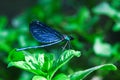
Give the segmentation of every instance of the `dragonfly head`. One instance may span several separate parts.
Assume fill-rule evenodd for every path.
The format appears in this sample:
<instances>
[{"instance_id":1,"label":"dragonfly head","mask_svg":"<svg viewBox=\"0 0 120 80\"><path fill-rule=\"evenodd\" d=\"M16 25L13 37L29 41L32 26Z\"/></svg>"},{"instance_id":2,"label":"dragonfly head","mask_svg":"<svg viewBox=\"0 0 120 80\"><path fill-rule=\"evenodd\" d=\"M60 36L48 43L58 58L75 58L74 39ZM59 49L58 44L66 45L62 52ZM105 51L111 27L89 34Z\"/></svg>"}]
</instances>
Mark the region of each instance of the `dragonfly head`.
<instances>
[{"instance_id":1,"label":"dragonfly head","mask_svg":"<svg viewBox=\"0 0 120 80\"><path fill-rule=\"evenodd\" d=\"M71 36L64 35L64 39L68 41L75 39Z\"/></svg>"}]
</instances>

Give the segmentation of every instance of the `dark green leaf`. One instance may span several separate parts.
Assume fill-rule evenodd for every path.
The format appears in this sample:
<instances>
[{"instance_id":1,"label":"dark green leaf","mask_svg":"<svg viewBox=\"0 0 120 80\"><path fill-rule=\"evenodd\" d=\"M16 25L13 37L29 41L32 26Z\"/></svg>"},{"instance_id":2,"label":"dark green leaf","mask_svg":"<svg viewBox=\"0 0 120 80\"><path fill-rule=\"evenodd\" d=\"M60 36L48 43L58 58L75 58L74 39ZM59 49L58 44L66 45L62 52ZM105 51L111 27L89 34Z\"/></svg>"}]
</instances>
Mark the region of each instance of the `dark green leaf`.
<instances>
[{"instance_id":1,"label":"dark green leaf","mask_svg":"<svg viewBox=\"0 0 120 80\"><path fill-rule=\"evenodd\" d=\"M0 16L0 30L2 30L5 26L6 28L7 22L7 18L4 16Z\"/></svg>"},{"instance_id":2,"label":"dark green leaf","mask_svg":"<svg viewBox=\"0 0 120 80\"><path fill-rule=\"evenodd\" d=\"M116 70L117 68L115 65L111 64L106 64L98 66L85 70L81 71L79 71L74 73L69 76L71 80L82 80L87 76L94 71L99 69L108 70Z\"/></svg>"},{"instance_id":3,"label":"dark green leaf","mask_svg":"<svg viewBox=\"0 0 120 80\"><path fill-rule=\"evenodd\" d=\"M116 31L120 31L120 22L117 22L113 27L113 31L118 32Z\"/></svg>"}]
</instances>

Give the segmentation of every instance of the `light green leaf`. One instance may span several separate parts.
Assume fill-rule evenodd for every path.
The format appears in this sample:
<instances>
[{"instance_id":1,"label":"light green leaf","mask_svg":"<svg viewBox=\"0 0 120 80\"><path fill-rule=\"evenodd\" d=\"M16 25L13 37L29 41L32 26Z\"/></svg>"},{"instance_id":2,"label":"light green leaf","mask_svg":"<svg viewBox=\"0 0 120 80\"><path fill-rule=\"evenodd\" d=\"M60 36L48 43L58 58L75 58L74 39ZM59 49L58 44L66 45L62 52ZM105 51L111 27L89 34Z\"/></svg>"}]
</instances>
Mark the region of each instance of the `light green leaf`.
<instances>
[{"instance_id":1,"label":"light green leaf","mask_svg":"<svg viewBox=\"0 0 120 80\"><path fill-rule=\"evenodd\" d=\"M30 65L29 67L29 63L28 65L25 61L19 61L15 62L11 62L8 64L8 68L14 66L19 68L33 73L37 75L45 75L47 74L43 72L39 69L32 69Z\"/></svg>"},{"instance_id":2,"label":"light green leaf","mask_svg":"<svg viewBox=\"0 0 120 80\"><path fill-rule=\"evenodd\" d=\"M30 54L29 52L25 51L16 51L16 50L15 48L12 52L11 50L11 53L9 57L9 58L11 61L8 65L8 67L15 66L19 68L23 69L27 71L29 71L35 74L44 75L45 75L47 74L43 72L42 69L44 62L44 54L37 54L39 53L35 54ZM22 59L20 58L19 60L19 55L20 55L23 54L24 54L24 59ZM18 56L17 54L18 54L19 54Z\"/></svg>"},{"instance_id":3,"label":"light green leaf","mask_svg":"<svg viewBox=\"0 0 120 80\"><path fill-rule=\"evenodd\" d=\"M16 62L11 62L8 64L8 68L12 66L18 67L19 68L33 73L37 75L41 75L45 76L47 74L42 71L43 70L37 69L35 68L34 70L33 67L32 67L27 63L24 61L18 61Z\"/></svg>"},{"instance_id":4,"label":"light green leaf","mask_svg":"<svg viewBox=\"0 0 120 80\"><path fill-rule=\"evenodd\" d=\"M25 62L33 69L37 69L38 62L37 61L35 57L29 53L27 52L25 52L26 56L25 57Z\"/></svg>"},{"instance_id":5,"label":"light green leaf","mask_svg":"<svg viewBox=\"0 0 120 80\"><path fill-rule=\"evenodd\" d=\"M63 75L62 73L57 75L51 80L70 80L70 78L64 74Z\"/></svg>"},{"instance_id":6,"label":"light green leaf","mask_svg":"<svg viewBox=\"0 0 120 80\"><path fill-rule=\"evenodd\" d=\"M68 50L67 50L63 52L59 58L58 58L54 64L55 65L52 69L50 73L51 78L57 70L65 64L71 59L75 56L80 57L81 54L80 51Z\"/></svg>"},{"instance_id":7,"label":"light green leaf","mask_svg":"<svg viewBox=\"0 0 120 80\"><path fill-rule=\"evenodd\" d=\"M40 67L44 67L43 66L45 62L45 58L44 60L45 55L43 54L35 53L37 54L33 54L34 58L37 60L37 65L39 65Z\"/></svg>"},{"instance_id":8,"label":"light green leaf","mask_svg":"<svg viewBox=\"0 0 120 80\"><path fill-rule=\"evenodd\" d=\"M42 70L48 72L53 66L53 55L51 54L47 55L45 55L45 58L44 56L45 61L43 65Z\"/></svg>"},{"instance_id":9,"label":"light green leaf","mask_svg":"<svg viewBox=\"0 0 120 80\"><path fill-rule=\"evenodd\" d=\"M31 79L34 80L47 80L45 77L41 76L35 76Z\"/></svg>"},{"instance_id":10,"label":"light green leaf","mask_svg":"<svg viewBox=\"0 0 120 80\"><path fill-rule=\"evenodd\" d=\"M18 61L16 62L10 62L8 65L8 67L14 66L25 70L30 70L31 68L30 67L26 62L22 61Z\"/></svg>"},{"instance_id":11,"label":"light green leaf","mask_svg":"<svg viewBox=\"0 0 120 80\"><path fill-rule=\"evenodd\" d=\"M100 55L98 56L110 57L112 54L112 46L110 44L102 42L102 39L100 37L96 37L95 42L93 47L95 54Z\"/></svg>"},{"instance_id":12,"label":"light green leaf","mask_svg":"<svg viewBox=\"0 0 120 80\"><path fill-rule=\"evenodd\" d=\"M106 64L98 66L85 70L76 72L70 75L69 74L70 80L82 80L87 76L94 71L99 69L108 70L116 70L117 68L115 65L111 64Z\"/></svg>"},{"instance_id":13,"label":"light green leaf","mask_svg":"<svg viewBox=\"0 0 120 80\"><path fill-rule=\"evenodd\" d=\"M116 11L112 8L111 7L107 2L104 2L99 5L93 8L93 12L97 14L104 15L108 15L110 17L114 17L115 14L116 16Z\"/></svg>"}]
</instances>

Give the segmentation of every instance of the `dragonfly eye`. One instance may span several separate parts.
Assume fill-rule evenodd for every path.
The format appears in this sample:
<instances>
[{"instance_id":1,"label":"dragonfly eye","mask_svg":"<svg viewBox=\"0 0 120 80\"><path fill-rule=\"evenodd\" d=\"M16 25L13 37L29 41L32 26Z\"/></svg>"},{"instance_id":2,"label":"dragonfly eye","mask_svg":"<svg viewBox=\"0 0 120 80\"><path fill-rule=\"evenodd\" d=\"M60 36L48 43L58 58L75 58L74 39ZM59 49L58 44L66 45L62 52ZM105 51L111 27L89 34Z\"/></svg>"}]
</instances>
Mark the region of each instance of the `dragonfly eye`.
<instances>
[{"instance_id":1,"label":"dragonfly eye","mask_svg":"<svg viewBox=\"0 0 120 80\"><path fill-rule=\"evenodd\" d=\"M71 36L69 36L70 40L74 40L75 39Z\"/></svg>"}]
</instances>

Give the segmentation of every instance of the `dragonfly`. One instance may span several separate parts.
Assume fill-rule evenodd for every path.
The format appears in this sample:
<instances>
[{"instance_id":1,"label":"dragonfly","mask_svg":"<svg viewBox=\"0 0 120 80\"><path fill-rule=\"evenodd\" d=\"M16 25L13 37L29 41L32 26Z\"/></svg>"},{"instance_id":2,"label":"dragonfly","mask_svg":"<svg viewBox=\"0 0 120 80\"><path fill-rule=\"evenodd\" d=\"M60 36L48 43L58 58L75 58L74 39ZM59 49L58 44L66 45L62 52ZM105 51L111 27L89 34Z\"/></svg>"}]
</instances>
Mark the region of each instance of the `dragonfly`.
<instances>
[{"instance_id":1,"label":"dragonfly","mask_svg":"<svg viewBox=\"0 0 120 80\"><path fill-rule=\"evenodd\" d=\"M17 51L20 51L30 49L40 48L49 46L59 43L63 41L66 41L65 46L62 48L65 49L65 47L69 44L72 39L73 41L73 37L71 36L67 36L69 35L62 34L59 32L46 25L41 22L37 20L35 20L33 21L29 24L29 30L33 37L33 38L37 40L38 42L43 43L43 45L35 46L26 47L22 48L17 48Z\"/></svg>"}]
</instances>

